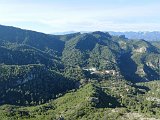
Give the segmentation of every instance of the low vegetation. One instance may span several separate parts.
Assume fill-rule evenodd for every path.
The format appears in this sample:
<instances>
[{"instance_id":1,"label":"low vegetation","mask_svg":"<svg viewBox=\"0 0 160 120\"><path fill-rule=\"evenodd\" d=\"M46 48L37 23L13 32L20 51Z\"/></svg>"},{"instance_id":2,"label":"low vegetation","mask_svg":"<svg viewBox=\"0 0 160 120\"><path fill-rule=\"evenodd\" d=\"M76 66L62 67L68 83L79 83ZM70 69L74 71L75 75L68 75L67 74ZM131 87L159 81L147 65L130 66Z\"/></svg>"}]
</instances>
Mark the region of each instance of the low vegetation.
<instances>
[{"instance_id":1,"label":"low vegetation","mask_svg":"<svg viewBox=\"0 0 160 120\"><path fill-rule=\"evenodd\" d=\"M159 90L160 84L159 80L160 72L159 63L160 53L159 42L150 42L143 40L131 40L122 35L120 36L113 36L108 33L101 32L83 33L85 34L78 33L66 35L49 35L41 33L19 29L12 27L0 26L0 108L0 120L80 120L101 120L106 119L110 120L143 119L160 119L160 94Z\"/></svg>"}]
</instances>

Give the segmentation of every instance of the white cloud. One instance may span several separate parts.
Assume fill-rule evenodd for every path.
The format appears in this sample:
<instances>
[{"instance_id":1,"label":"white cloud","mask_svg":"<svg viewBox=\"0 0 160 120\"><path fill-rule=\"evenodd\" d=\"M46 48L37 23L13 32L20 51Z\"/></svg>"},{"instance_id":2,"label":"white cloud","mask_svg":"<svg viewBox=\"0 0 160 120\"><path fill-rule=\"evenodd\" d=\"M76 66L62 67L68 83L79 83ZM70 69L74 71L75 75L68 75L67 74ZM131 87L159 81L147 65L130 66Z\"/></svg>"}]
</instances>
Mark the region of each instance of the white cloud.
<instances>
[{"instance_id":1,"label":"white cloud","mask_svg":"<svg viewBox=\"0 0 160 120\"><path fill-rule=\"evenodd\" d=\"M30 3L23 4L23 2L22 2L18 4L16 3L8 4L4 3L0 4L0 24L11 25L15 25L19 27L23 27L27 29L32 29L45 32L49 32L70 31L74 30L77 31L89 31L100 30L107 31L105 30L126 31L131 31L131 30L135 31L140 30L138 31L148 30L152 31L153 30L160 30L160 20L159 22L160 16L160 12L159 14L160 9L159 4L147 4L135 6L136 5L126 5L128 6L122 5L123 6L115 5L103 5L91 6L87 5L81 6L80 7L76 6L70 7L69 5L54 3L56 4L44 3L38 3L40 4L32 3L28 2ZM32 25L34 24L39 24L38 28L37 25ZM125 0L120 1L124 3ZM47 29L48 26L48 31Z\"/></svg>"}]
</instances>

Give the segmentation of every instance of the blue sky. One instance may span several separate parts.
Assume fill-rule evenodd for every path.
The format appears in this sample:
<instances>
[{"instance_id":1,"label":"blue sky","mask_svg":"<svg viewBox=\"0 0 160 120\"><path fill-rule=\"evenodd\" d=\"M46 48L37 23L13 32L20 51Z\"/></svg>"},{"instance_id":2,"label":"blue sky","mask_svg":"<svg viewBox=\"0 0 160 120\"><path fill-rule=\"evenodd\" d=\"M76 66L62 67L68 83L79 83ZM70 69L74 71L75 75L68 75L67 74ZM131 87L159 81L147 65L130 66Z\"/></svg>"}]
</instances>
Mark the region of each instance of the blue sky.
<instances>
[{"instance_id":1,"label":"blue sky","mask_svg":"<svg viewBox=\"0 0 160 120\"><path fill-rule=\"evenodd\" d=\"M22 28L34 30L47 33L61 32L70 31L98 31L96 30L105 31L160 31L160 0L0 0L0 24L5 25L13 26Z\"/></svg>"}]
</instances>

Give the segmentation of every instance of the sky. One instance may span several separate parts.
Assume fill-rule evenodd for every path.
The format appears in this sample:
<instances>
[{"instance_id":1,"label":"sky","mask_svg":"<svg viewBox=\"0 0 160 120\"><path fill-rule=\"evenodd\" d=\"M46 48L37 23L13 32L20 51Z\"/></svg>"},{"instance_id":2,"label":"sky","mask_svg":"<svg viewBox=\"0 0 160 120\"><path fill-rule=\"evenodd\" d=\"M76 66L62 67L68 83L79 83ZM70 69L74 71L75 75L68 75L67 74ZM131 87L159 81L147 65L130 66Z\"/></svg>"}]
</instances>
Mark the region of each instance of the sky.
<instances>
[{"instance_id":1,"label":"sky","mask_svg":"<svg viewBox=\"0 0 160 120\"><path fill-rule=\"evenodd\" d=\"M13 26L36 31L47 33L51 33L71 31L129 31L160 31L160 0L0 0L0 24L2 25Z\"/></svg>"}]
</instances>

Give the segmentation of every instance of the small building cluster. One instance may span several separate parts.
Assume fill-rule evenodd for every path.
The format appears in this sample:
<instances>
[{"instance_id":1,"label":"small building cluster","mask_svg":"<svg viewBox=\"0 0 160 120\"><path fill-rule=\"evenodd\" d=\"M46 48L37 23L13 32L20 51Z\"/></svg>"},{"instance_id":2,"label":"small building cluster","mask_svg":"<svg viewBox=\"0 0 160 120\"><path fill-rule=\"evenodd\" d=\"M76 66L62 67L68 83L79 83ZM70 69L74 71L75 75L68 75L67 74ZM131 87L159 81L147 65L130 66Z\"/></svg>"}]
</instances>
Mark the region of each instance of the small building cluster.
<instances>
[{"instance_id":1,"label":"small building cluster","mask_svg":"<svg viewBox=\"0 0 160 120\"><path fill-rule=\"evenodd\" d=\"M119 73L114 70L106 70L100 71L93 67L91 68L83 68L83 70L91 72L89 73L92 74L100 74L109 75L113 75L113 76L117 74L117 73Z\"/></svg>"}]
</instances>

